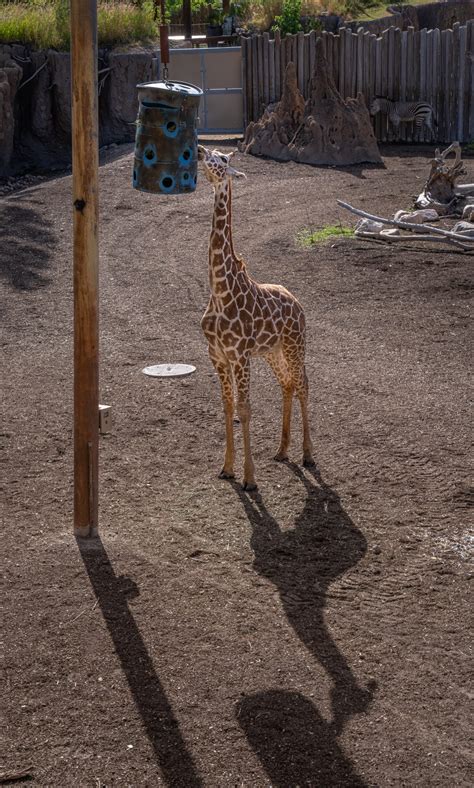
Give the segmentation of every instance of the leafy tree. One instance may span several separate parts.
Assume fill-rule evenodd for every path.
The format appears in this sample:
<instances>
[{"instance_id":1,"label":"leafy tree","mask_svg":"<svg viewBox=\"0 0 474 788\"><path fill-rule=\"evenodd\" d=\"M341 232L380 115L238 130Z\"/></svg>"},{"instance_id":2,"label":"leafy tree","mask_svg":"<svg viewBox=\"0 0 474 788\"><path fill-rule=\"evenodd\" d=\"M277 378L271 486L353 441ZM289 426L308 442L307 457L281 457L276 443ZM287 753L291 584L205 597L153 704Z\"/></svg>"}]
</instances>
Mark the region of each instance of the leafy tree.
<instances>
[{"instance_id":1,"label":"leafy tree","mask_svg":"<svg viewBox=\"0 0 474 788\"><path fill-rule=\"evenodd\" d=\"M302 0L283 0L282 11L281 15L276 16L275 23L273 29L279 29L283 37L284 35L297 33L302 30L301 20L300 22Z\"/></svg>"}]
</instances>

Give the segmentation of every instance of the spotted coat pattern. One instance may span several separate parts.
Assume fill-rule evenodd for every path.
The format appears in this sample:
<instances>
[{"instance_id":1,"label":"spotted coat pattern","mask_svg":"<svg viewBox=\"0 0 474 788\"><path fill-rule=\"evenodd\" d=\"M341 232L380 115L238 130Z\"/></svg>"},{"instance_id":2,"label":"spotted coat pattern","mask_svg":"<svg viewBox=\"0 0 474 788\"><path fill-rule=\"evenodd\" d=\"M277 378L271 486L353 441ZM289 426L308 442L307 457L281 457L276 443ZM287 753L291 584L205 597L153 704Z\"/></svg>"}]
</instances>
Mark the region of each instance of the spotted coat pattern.
<instances>
[{"instance_id":1,"label":"spotted coat pattern","mask_svg":"<svg viewBox=\"0 0 474 788\"><path fill-rule=\"evenodd\" d=\"M290 440L290 426L293 395L296 394L300 402L303 420L303 463L313 466L312 451L308 414L308 385L304 362L305 352L305 317L301 304L289 291L280 285L256 283L251 277L243 260L235 254L232 238L232 177L246 177L230 165L231 156L199 146L199 158L203 164L205 175L214 188L214 208L209 247L209 279L211 295L201 325L208 342L210 358L220 378L226 423L226 452L221 478L234 478L234 442L233 435L234 389L236 394L237 410L243 431L245 457L243 487L249 490L256 489L249 430L250 414L249 388L250 384L250 358L260 355L269 363L281 386L283 394L283 422L280 446L275 460L287 460Z\"/></svg>"}]
</instances>

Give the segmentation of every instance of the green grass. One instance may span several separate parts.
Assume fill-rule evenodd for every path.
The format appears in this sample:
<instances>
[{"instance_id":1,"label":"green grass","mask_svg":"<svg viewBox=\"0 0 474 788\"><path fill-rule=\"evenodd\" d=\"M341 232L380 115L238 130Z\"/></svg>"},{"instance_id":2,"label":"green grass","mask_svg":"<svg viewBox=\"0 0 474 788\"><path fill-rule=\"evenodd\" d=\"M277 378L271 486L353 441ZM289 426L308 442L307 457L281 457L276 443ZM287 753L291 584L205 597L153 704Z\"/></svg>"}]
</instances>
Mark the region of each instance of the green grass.
<instances>
[{"instance_id":1,"label":"green grass","mask_svg":"<svg viewBox=\"0 0 474 788\"><path fill-rule=\"evenodd\" d=\"M314 230L305 229L299 232L297 236L297 240L300 245L307 248L330 240L336 238L347 237L351 237L355 234L353 228L344 227L341 225L330 225L318 230Z\"/></svg>"},{"instance_id":2,"label":"green grass","mask_svg":"<svg viewBox=\"0 0 474 788\"><path fill-rule=\"evenodd\" d=\"M0 43L21 43L39 49L51 48L68 51L70 42L68 0L35 0L29 4L22 2L5 4L0 0ZM141 9L127 2L109 3L99 1L98 12L98 46L111 47L123 44L144 43L156 39L157 29L153 19L152 5L145 3Z\"/></svg>"},{"instance_id":3,"label":"green grass","mask_svg":"<svg viewBox=\"0 0 474 788\"><path fill-rule=\"evenodd\" d=\"M388 2L382 3L375 5L371 8L367 9L365 13L356 16L356 19L362 21L369 20L373 20L382 17L390 16L389 15L386 9L389 4ZM434 0L410 0L409 5L420 5L428 3Z\"/></svg>"},{"instance_id":4,"label":"green grass","mask_svg":"<svg viewBox=\"0 0 474 788\"><path fill-rule=\"evenodd\" d=\"M32 45L37 48L58 48L61 44L61 37L58 31L55 9L50 3L43 6L27 6L23 4L0 4L0 43L19 43Z\"/></svg>"}]
</instances>

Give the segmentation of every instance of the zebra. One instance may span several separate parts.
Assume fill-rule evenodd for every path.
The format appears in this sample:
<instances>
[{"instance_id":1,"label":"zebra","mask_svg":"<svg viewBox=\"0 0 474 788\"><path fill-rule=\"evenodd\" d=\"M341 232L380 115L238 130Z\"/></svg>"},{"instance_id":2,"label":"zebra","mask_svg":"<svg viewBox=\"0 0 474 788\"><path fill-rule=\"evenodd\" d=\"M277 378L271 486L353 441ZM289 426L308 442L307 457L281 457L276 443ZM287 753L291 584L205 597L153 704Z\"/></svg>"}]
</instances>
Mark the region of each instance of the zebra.
<instances>
[{"instance_id":1,"label":"zebra","mask_svg":"<svg viewBox=\"0 0 474 788\"><path fill-rule=\"evenodd\" d=\"M414 121L417 130L420 131L424 123L429 128L433 137L435 136L433 125L437 126L437 122L433 108L428 102L420 101L394 101L381 97L375 97L370 106L370 114L375 115L380 112L384 114L387 114L393 126L398 128L401 122L409 122Z\"/></svg>"}]
</instances>

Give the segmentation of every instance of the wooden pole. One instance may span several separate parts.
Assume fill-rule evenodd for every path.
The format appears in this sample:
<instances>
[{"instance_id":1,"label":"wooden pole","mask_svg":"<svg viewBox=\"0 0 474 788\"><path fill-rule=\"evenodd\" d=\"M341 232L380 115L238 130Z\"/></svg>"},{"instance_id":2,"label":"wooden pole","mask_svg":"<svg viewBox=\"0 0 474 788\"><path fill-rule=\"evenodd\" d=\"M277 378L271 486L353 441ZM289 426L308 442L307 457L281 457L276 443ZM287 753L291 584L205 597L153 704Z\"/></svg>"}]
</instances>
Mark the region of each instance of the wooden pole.
<instances>
[{"instance_id":1,"label":"wooden pole","mask_svg":"<svg viewBox=\"0 0 474 788\"><path fill-rule=\"evenodd\" d=\"M184 34L185 40L192 41L192 17L191 0L183 0L182 8L183 10L183 16Z\"/></svg>"},{"instance_id":2,"label":"wooden pole","mask_svg":"<svg viewBox=\"0 0 474 788\"><path fill-rule=\"evenodd\" d=\"M96 535L98 528L98 425L99 415L98 373L98 134L97 41L97 0L70 0L71 20L72 141L73 155L73 245L74 269L74 534L83 537Z\"/></svg>"}]
</instances>

